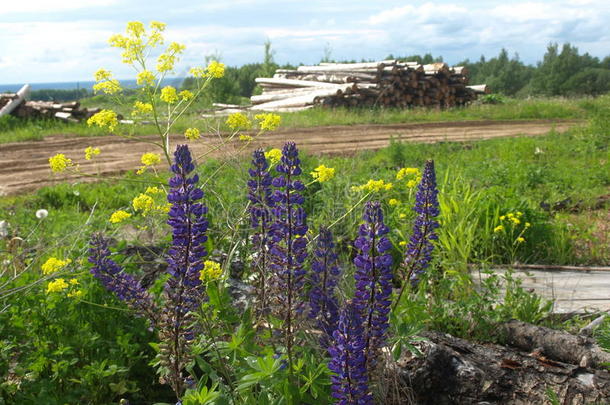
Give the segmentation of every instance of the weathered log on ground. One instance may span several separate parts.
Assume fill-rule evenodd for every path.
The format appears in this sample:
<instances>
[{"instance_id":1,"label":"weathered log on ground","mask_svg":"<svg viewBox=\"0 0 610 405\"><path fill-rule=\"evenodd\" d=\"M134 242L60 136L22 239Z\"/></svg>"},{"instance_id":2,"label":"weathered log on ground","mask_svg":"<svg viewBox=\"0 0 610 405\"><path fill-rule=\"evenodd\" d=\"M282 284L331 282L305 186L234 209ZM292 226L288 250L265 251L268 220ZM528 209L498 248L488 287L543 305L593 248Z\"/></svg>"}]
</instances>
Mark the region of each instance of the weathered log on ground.
<instances>
[{"instance_id":1,"label":"weathered log on ground","mask_svg":"<svg viewBox=\"0 0 610 405\"><path fill-rule=\"evenodd\" d=\"M504 324L502 329L506 336L506 340L509 345L527 351L536 351L548 358L555 360L587 367L600 368L604 362L610 364L610 353L604 351L590 338L583 336L578 336L562 331L534 325L523 322L513 320Z\"/></svg>"},{"instance_id":2,"label":"weathered log on ground","mask_svg":"<svg viewBox=\"0 0 610 405\"><path fill-rule=\"evenodd\" d=\"M571 405L602 404L610 404L610 375L608 371L584 367L552 360L534 353L530 354L507 347L492 344L480 345L442 333L434 332L426 332L422 334L428 340L419 344L423 357L412 357L406 354L399 360L395 371L398 375L402 392L408 390L414 398L414 403L424 405L463 405L481 404L524 405L549 403L549 392L556 394L561 404ZM405 404L404 398L388 398L387 404Z\"/></svg>"},{"instance_id":3,"label":"weathered log on ground","mask_svg":"<svg viewBox=\"0 0 610 405\"><path fill-rule=\"evenodd\" d=\"M19 106L25 102L25 100L29 95L31 88L29 84L25 84L13 97L7 97L8 101L1 106L0 111L0 116L7 115L13 112Z\"/></svg>"}]
</instances>

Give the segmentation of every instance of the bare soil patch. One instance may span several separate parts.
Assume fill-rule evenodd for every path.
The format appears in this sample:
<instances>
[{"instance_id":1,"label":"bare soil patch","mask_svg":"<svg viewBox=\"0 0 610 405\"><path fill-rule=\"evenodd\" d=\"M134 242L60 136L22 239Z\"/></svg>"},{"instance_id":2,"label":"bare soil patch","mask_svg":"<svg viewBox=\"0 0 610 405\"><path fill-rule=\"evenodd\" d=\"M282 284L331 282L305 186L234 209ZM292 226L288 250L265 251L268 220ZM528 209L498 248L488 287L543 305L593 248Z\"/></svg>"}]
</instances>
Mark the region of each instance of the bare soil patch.
<instances>
[{"instance_id":1,"label":"bare soil patch","mask_svg":"<svg viewBox=\"0 0 610 405\"><path fill-rule=\"evenodd\" d=\"M439 142L459 142L504 137L543 135L552 130L563 133L579 121L551 120L532 121L480 121L376 125L332 126L298 129L285 129L261 136L244 150L243 142L235 141L211 154L219 158L236 152L247 153L257 147L281 147L284 142L291 140L297 142L300 149L312 154L352 154L364 150L379 149L389 145L391 139L407 142L432 143ZM48 158L58 153L62 153L80 164L82 172L103 175L115 174L138 168L141 154L147 152L156 152L155 147L147 143L124 139L118 136L90 137L78 137L67 135L54 135L39 141L12 143L0 145L0 195L17 194L34 190L44 186L67 180L90 181L94 178L74 174L52 175L48 165ZM197 142L192 143L195 154L202 154L221 143L217 137L208 136ZM88 145L101 148L102 154L91 161L84 161L83 152ZM170 141L174 144L186 142L181 135L174 135ZM157 140L153 135L146 139Z\"/></svg>"}]
</instances>

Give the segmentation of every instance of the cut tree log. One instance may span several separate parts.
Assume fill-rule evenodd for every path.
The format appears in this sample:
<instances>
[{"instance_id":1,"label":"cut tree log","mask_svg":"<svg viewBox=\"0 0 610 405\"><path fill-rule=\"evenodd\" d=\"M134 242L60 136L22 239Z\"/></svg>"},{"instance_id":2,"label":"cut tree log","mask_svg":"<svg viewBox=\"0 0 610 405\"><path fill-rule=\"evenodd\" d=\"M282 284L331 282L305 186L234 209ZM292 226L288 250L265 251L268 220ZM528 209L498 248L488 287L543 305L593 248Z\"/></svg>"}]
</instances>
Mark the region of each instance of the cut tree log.
<instances>
[{"instance_id":1,"label":"cut tree log","mask_svg":"<svg viewBox=\"0 0 610 405\"><path fill-rule=\"evenodd\" d=\"M584 367L601 368L604 363L610 364L610 353L602 350L592 339L584 336L576 336L563 331L555 330L548 328L534 325L519 321L513 320L503 325L503 331L506 335L506 340L509 345L527 351L537 351L548 358L566 363L575 364Z\"/></svg>"},{"instance_id":2,"label":"cut tree log","mask_svg":"<svg viewBox=\"0 0 610 405\"><path fill-rule=\"evenodd\" d=\"M288 87L310 87L329 88L335 88L337 84L320 82L301 80L293 79L269 78L256 78L255 81L257 84L261 84L278 85Z\"/></svg>"},{"instance_id":3,"label":"cut tree log","mask_svg":"<svg viewBox=\"0 0 610 405\"><path fill-rule=\"evenodd\" d=\"M29 84L25 84L16 94L16 97L3 106L0 110L0 117L9 114L25 101L25 99L29 96L31 88Z\"/></svg>"},{"instance_id":4,"label":"cut tree log","mask_svg":"<svg viewBox=\"0 0 610 405\"><path fill-rule=\"evenodd\" d=\"M556 394L561 404L571 405L602 404L610 403L610 375L608 371L582 367L574 364L564 363L533 354L528 354L512 348L491 344L480 345L439 332L425 332L421 335L429 340L417 344L424 355L416 358L405 352L400 360L389 368L388 374L398 377L399 386L395 391L403 393L408 390L413 398L413 403L424 405L467 405L478 404L519 405L548 404L549 392ZM389 395L384 404L398 405L407 403L403 395Z\"/></svg>"},{"instance_id":5,"label":"cut tree log","mask_svg":"<svg viewBox=\"0 0 610 405\"><path fill-rule=\"evenodd\" d=\"M466 86L466 88L473 90L475 93L480 94L489 94L492 92L486 84L481 84L483 85L478 85Z\"/></svg>"}]
</instances>

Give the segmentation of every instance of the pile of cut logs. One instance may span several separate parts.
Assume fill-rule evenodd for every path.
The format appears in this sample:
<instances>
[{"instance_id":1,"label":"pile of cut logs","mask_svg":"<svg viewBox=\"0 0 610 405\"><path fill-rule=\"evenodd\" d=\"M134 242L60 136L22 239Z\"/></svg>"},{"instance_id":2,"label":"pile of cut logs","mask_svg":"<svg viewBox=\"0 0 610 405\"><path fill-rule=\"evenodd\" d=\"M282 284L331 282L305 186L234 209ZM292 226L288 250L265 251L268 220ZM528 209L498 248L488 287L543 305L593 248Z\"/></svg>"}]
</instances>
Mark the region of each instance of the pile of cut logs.
<instances>
[{"instance_id":1,"label":"pile of cut logs","mask_svg":"<svg viewBox=\"0 0 610 405\"><path fill-rule=\"evenodd\" d=\"M30 89L29 85L26 85L16 93L0 94L0 116L9 114L23 118L53 118L68 122L79 122L88 118L101 110L98 108L81 108L79 101L61 103L57 103L50 101L26 101Z\"/></svg>"},{"instance_id":2,"label":"pile of cut logs","mask_svg":"<svg viewBox=\"0 0 610 405\"><path fill-rule=\"evenodd\" d=\"M416 62L402 62L395 60L385 60L377 62L357 63L323 63L313 66L300 66L296 70L278 69L272 78L257 78L256 83L264 89L262 94L251 97L252 110L279 111L293 111L305 109L318 105L331 107L344 106L376 106L397 107L426 106L443 108L464 105L476 100L478 94L484 94L489 92L487 85L468 86L468 73L466 67L450 67L444 63L421 65Z\"/></svg>"}]
</instances>

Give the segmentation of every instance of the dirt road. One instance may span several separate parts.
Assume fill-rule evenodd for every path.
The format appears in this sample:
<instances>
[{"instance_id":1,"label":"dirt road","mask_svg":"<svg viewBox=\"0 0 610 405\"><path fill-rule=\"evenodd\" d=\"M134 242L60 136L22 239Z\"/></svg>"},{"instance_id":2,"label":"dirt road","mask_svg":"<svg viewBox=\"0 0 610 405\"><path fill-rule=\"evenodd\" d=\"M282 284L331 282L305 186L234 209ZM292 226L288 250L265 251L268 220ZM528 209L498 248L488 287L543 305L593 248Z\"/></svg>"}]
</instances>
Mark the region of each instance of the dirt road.
<instances>
[{"instance_id":1,"label":"dirt road","mask_svg":"<svg viewBox=\"0 0 610 405\"><path fill-rule=\"evenodd\" d=\"M284 129L260 137L240 153L248 153L257 147L281 147L286 140L296 141L300 149L313 154L349 154L364 150L377 149L387 146L392 138L406 142L431 143L445 141L467 141L502 137L543 135L553 129L560 133L578 123L574 121L539 120L535 121L478 121L410 124L335 126L295 129ZM85 182L91 178L73 174L52 175L48 165L48 158L58 153L63 153L79 164L82 172L104 175L120 173L137 168L140 164L139 157L146 152L157 152L156 147L148 143L129 140L116 136L94 137L77 137L65 135L49 136L41 141L13 143L0 145L0 196L22 193L64 180L79 178ZM195 153L201 154L221 144L218 138L204 137L202 141L193 142ZM244 142L235 141L220 148L212 154L219 157L240 151ZM84 161L83 150L89 146L99 147L103 152L92 161ZM176 135L172 140L173 145L184 142L184 137Z\"/></svg>"}]
</instances>

